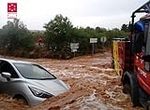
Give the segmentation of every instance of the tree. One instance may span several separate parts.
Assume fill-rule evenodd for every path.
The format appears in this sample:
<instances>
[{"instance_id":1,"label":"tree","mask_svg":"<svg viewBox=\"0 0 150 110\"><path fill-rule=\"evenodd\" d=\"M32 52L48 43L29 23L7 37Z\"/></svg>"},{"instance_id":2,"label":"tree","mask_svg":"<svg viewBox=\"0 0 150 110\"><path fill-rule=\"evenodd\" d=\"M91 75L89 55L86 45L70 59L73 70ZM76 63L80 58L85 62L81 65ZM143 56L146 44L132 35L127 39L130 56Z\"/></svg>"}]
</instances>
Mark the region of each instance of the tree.
<instances>
[{"instance_id":1,"label":"tree","mask_svg":"<svg viewBox=\"0 0 150 110\"><path fill-rule=\"evenodd\" d=\"M20 22L19 19L14 19L14 21L13 22L9 21L8 21L6 25L3 26L0 34L0 46L8 50L9 53L13 54L15 50L19 49L28 50L32 49L34 44L33 41L32 36L29 31L28 31L26 27L23 23L24 22Z\"/></svg>"},{"instance_id":2,"label":"tree","mask_svg":"<svg viewBox=\"0 0 150 110\"><path fill-rule=\"evenodd\" d=\"M129 26L127 24L123 24L121 27L121 31L128 32L129 32Z\"/></svg>"},{"instance_id":3,"label":"tree","mask_svg":"<svg viewBox=\"0 0 150 110\"><path fill-rule=\"evenodd\" d=\"M104 28L97 27L95 28L96 32L101 33L106 32L106 29Z\"/></svg>"},{"instance_id":4,"label":"tree","mask_svg":"<svg viewBox=\"0 0 150 110\"><path fill-rule=\"evenodd\" d=\"M48 23L44 25L44 27L46 30L44 34L45 38L45 43L48 48L53 47L55 47L55 49L59 50L63 47L67 45L72 40L71 36L72 38L71 34L73 27L73 26L67 17L63 17L60 13L60 15L56 15L55 18Z\"/></svg>"}]
</instances>

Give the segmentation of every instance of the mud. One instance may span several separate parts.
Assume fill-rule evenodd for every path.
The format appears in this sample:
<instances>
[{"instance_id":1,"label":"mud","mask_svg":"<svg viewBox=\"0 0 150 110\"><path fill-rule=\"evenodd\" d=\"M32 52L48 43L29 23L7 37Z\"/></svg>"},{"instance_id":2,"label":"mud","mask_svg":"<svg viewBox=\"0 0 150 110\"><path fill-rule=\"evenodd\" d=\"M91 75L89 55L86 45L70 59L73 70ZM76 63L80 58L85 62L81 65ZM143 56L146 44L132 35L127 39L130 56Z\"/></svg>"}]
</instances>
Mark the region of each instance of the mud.
<instances>
[{"instance_id":1,"label":"mud","mask_svg":"<svg viewBox=\"0 0 150 110\"><path fill-rule=\"evenodd\" d=\"M122 93L122 88L120 84L120 76L117 75L115 71L111 68L111 56L110 52L105 52L103 53L79 57L74 58L69 60L64 60L42 59L23 59L25 60L39 63L45 67L56 76L62 80L66 83L70 85L70 87L71 87L69 91L58 96L50 98L46 100L40 104L32 107L29 107L24 105L19 101L17 101L6 95L1 95L0 98L0 109L3 110L17 109L20 110L74 110L144 110L143 108L139 107L132 107L131 100L129 96Z\"/></svg>"}]
</instances>

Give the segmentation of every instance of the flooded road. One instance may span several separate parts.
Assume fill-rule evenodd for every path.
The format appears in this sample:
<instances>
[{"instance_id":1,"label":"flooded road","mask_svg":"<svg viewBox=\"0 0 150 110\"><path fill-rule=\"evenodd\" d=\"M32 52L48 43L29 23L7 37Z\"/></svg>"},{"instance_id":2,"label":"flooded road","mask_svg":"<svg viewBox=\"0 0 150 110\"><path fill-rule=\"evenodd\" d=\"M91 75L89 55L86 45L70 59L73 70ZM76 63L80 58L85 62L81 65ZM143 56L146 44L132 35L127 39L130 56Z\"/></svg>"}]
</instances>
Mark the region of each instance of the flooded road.
<instances>
[{"instance_id":1,"label":"flooded road","mask_svg":"<svg viewBox=\"0 0 150 110\"><path fill-rule=\"evenodd\" d=\"M68 60L43 59L21 59L24 60L35 62L40 64L44 66L48 70L60 79L64 81L66 83L70 85L71 89L67 92L58 96L50 98L40 104L36 106L30 107L20 104L20 102L14 100L9 97L5 98L5 100L1 99L6 96L1 96L0 101L0 107L4 107L3 108L3 110L8 109L7 106L8 104L10 109L11 108L16 109L22 110L20 109L35 110L143 110L145 109L139 107L133 108L129 96L122 93L122 88L120 85L120 78L116 73L111 67L111 56L110 52L103 52L105 53L100 53L98 54L78 57ZM3 102L2 104L6 106L3 106L1 104L2 100Z\"/></svg>"}]
</instances>

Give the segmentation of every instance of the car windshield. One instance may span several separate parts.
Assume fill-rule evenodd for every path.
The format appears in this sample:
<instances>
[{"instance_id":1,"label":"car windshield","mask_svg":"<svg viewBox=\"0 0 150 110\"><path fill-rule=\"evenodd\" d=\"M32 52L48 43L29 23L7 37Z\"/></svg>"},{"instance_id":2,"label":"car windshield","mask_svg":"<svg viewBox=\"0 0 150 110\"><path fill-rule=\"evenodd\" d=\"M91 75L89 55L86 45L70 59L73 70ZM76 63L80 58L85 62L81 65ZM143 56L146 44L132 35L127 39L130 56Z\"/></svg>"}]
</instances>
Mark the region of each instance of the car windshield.
<instances>
[{"instance_id":1,"label":"car windshield","mask_svg":"<svg viewBox=\"0 0 150 110\"><path fill-rule=\"evenodd\" d=\"M38 65L34 64L19 63L14 63L14 64L19 71L22 75L23 77L31 79L43 79L41 80L46 79L55 79L57 78L42 67Z\"/></svg>"}]
</instances>

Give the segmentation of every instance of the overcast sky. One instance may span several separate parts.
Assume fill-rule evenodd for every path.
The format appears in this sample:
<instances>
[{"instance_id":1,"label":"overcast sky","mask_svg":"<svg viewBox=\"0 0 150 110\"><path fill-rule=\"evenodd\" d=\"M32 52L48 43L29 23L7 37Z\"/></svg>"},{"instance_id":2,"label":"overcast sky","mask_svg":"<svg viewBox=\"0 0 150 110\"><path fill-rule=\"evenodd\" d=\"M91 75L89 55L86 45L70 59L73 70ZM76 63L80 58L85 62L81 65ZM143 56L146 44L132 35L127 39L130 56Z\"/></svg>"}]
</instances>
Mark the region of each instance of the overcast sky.
<instances>
[{"instance_id":1,"label":"overcast sky","mask_svg":"<svg viewBox=\"0 0 150 110\"><path fill-rule=\"evenodd\" d=\"M85 27L89 26L94 28L98 26L101 27L108 29L116 28L120 28L122 24L126 24L129 22L130 18L132 12L148 1L149 0L0 0L0 28L4 25L6 24L9 19L7 19L7 3L14 2L16 2L18 7L17 16L17 18L21 20L26 25L28 29L33 30L44 30L43 25L53 19L57 14L61 14L65 17L67 16L75 27Z\"/></svg>"}]
</instances>

